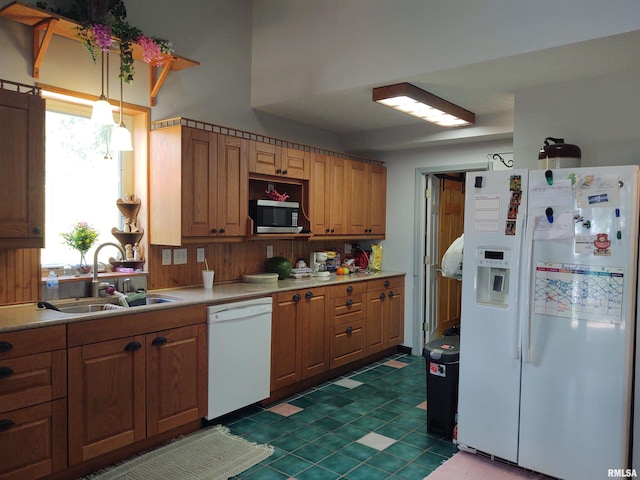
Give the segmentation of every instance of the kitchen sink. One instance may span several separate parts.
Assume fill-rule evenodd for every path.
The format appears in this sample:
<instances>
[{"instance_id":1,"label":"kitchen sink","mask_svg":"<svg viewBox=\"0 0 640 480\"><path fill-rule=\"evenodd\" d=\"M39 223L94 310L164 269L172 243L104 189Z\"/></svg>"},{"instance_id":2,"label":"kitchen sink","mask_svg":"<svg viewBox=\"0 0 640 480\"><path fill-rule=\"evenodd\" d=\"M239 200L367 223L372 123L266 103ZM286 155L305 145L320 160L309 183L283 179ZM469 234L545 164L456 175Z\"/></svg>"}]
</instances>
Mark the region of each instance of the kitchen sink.
<instances>
[{"instance_id":1,"label":"kitchen sink","mask_svg":"<svg viewBox=\"0 0 640 480\"><path fill-rule=\"evenodd\" d=\"M87 299L80 299L70 305L69 303L56 306L58 310L63 313L74 313L72 314L98 312L109 310L124 309L127 307L122 307L111 298L92 298ZM148 294L145 299L145 303L141 303L128 308L136 308L140 306L146 306L165 303L172 303L183 299L182 298L172 296L156 294Z\"/></svg>"},{"instance_id":2,"label":"kitchen sink","mask_svg":"<svg viewBox=\"0 0 640 480\"><path fill-rule=\"evenodd\" d=\"M109 303L105 304L90 304L78 305L63 307L59 307L59 311L66 313L85 313L102 311L104 310L117 309L117 306Z\"/></svg>"}]
</instances>

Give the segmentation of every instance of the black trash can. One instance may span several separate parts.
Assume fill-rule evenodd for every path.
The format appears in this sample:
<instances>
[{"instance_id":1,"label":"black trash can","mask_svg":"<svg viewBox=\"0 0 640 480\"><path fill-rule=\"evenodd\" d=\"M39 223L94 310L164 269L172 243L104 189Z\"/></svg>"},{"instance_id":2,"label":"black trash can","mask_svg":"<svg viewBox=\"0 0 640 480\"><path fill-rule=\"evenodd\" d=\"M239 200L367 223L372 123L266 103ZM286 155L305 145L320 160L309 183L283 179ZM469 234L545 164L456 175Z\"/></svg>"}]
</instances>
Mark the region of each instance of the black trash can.
<instances>
[{"instance_id":1,"label":"black trash can","mask_svg":"<svg viewBox=\"0 0 640 480\"><path fill-rule=\"evenodd\" d=\"M432 434L441 435L447 440L451 440L456 422L458 395L459 363L459 336L448 336L433 340L426 345L423 351L423 356L426 360L426 369L427 425L427 432Z\"/></svg>"}]
</instances>

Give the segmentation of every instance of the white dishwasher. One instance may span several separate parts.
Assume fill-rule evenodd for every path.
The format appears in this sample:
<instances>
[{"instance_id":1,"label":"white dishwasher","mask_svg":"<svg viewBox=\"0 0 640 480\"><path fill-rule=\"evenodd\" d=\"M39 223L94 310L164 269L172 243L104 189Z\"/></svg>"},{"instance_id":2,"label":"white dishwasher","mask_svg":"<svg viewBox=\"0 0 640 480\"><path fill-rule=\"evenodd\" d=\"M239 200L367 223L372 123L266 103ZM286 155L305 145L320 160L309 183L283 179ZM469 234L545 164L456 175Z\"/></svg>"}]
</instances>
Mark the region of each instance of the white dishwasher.
<instances>
[{"instance_id":1,"label":"white dishwasher","mask_svg":"<svg viewBox=\"0 0 640 480\"><path fill-rule=\"evenodd\" d=\"M208 411L206 419L210 420L269 397L270 393L271 336L272 302L270 297L254 299L208 307Z\"/></svg>"}]
</instances>

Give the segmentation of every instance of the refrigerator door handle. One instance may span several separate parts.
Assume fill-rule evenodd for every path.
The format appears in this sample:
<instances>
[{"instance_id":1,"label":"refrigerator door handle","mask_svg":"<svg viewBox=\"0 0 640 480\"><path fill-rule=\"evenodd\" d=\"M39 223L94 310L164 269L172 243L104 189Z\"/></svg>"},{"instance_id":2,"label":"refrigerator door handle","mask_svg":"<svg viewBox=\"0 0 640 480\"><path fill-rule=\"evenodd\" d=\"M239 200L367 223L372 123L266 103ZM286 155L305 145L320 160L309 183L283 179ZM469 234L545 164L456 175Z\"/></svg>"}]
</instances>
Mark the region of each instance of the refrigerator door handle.
<instances>
[{"instance_id":1,"label":"refrigerator door handle","mask_svg":"<svg viewBox=\"0 0 640 480\"><path fill-rule=\"evenodd\" d=\"M521 328L523 333L522 346L525 349L524 354L524 363L531 363L532 352L531 345L531 319L530 304L531 272L533 257L533 235L535 227L535 216L530 214L527 218L527 223L524 248L524 267L521 271L521 285L520 292L525 292L525 296L520 303L520 316Z\"/></svg>"}]
</instances>

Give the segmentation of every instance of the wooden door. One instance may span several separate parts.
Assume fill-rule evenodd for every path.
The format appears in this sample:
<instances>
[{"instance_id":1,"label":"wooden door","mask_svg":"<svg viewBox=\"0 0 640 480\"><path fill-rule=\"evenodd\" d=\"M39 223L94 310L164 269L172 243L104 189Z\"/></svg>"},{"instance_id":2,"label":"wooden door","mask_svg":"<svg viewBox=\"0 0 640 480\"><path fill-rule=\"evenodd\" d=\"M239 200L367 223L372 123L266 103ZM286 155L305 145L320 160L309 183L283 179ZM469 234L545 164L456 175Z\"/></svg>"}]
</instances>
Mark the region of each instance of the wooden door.
<instances>
[{"instance_id":1,"label":"wooden door","mask_svg":"<svg viewBox=\"0 0 640 480\"><path fill-rule=\"evenodd\" d=\"M299 321L301 309L299 307L302 296L299 291L289 291L273 295L272 332L271 369L271 392L286 386L295 383L301 379L302 332Z\"/></svg>"},{"instance_id":2,"label":"wooden door","mask_svg":"<svg viewBox=\"0 0 640 480\"><path fill-rule=\"evenodd\" d=\"M205 324L177 328L146 335L147 385L147 436L155 435L197 420L206 414L206 341L207 329Z\"/></svg>"},{"instance_id":3,"label":"wooden door","mask_svg":"<svg viewBox=\"0 0 640 480\"><path fill-rule=\"evenodd\" d=\"M362 235L367 233L368 229L369 196L370 186L367 180L367 164L356 161L346 161L347 197L347 217L348 221L346 234Z\"/></svg>"},{"instance_id":4,"label":"wooden door","mask_svg":"<svg viewBox=\"0 0 640 480\"><path fill-rule=\"evenodd\" d=\"M330 301L326 288L315 288L303 292L301 301L303 310L302 315L302 378L306 378L323 372L329 369L330 358L329 341L329 327Z\"/></svg>"},{"instance_id":5,"label":"wooden door","mask_svg":"<svg viewBox=\"0 0 640 480\"><path fill-rule=\"evenodd\" d=\"M310 178L310 153L305 151L291 148L283 147L282 150L282 161L281 163L282 175L292 178L307 180Z\"/></svg>"},{"instance_id":6,"label":"wooden door","mask_svg":"<svg viewBox=\"0 0 640 480\"><path fill-rule=\"evenodd\" d=\"M464 185L462 181L442 179L442 187L440 193L438 251L439 266L442 264L442 257L453 241L463 233L464 225ZM446 278L439 274L438 281L438 336L442 336L444 330L450 327L459 325L460 321L461 301L461 281L454 279Z\"/></svg>"},{"instance_id":7,"label":"wooden door","mask_svg":"<svg viewBox=\"0 0 640 480\"><path fill-rule=\"evenodd\" d=\"M395 287L388 291L385 301L385 342L388 347L402 344L404 337L404 287L399 288Z\"/></svg>"},{"instance_id":8,"label":"wooden door","mask_svg":"<svg viewBox=\"0 0 640 480\"><path fill-rule=\"evenodd\" d=\"M329 234L345 234L347 229L347 209L348 173L348 160L332 157L331 158L329 193L330 215L330 219Z\"/></svg>"},{"instance_id":9,"label":"wooden door","mask_svg":"<svg viewBox=\"0 0 640 480\"><path fill-rule=\"evenodd\" d=\"M375 353L382 350L386 347L384 323L384 311L386 294L381 290L369 292L367 295L366 324L367 354Z\"/></svg>"},{"instance_id":10,"label":"wooden door","mask_svg":"<svg viewBox=\"0 0 640 480\"><path fill-rule=\"evenodd\" d=\"M44 133L45 111L45 101L38 95L26 94L0 89L0 166L0 246L15 248L42 248L44 244L44 227L45 189L44 184L45 156Z\"/></svg>"},{"instance_id":11,"label":"wooden door","mask_svg":"<svg viewBox=\"0 0 640 480\"><path fill-rule=\"evenodd\" d=\"M217 134L185 127L183 131L182 162L183 166L182 179L182 212L183 236L203 236L216 235L212 231L215 227L217 219L215 190L211 187L216 185L217 173L217 145Z\"/></svg>"},{"instance_id":12,"label":"wooden door","mask_svg":"<svg viewBox=\"0 0 640 480\"><path fill-rule=\"evenodd\" d=\"M217 219L214 227L217 235L232 236L246 236L248 212L248 173L247 160L249 141L244 139L223 135L218 135L219 150L218 155L217 177L211 192L217 205Z\"/></svg>"},{"instance_id":13,"label":"wooden door","mask_svg":"<svg viewBox=\"0 0 640 480\"><path fill-rule=\"evenodd\" d=\"M255 141L250 141L249 172L254 173L272 175L277 175L277 170L281 169L281 147L271 144Z\"/></svg>"},{"instance_id":14,"label":"wooden door","mask_svg":"<svg viewBox=\"0 0 640 480\"><path fill-rule=\"evenodd\" d=\"M368 234L377 235L384 235L386 227L386 189L387 171L385 167L376 165L367 165L368 171L369 196L366 207L368 211Z\"/></svg>"},{"instance_id":15,"label":"wooden door","mask_svg":"<svg viewBox=\"0 0 640 480\"><path fill-rule=\"evenodd\" d=\"M331 158L323 154L313 153L311 161L311 176L313 180L309 182L309 194L311 231L315 235L323 235L329 233L330 227L330 195L328 194L331 182Z\"/></svg>"},{"instance_id":16,"label":"wooden door","mask_svg":"<svg viewBox=\"0 0 640 480\"><path fill-rule=\"evenodd\" d=\"M134 443L145 438L146 427L145 401L145 336L141 335L72 348L68 349L69 452L69 464L73 465Z\"/></svg>"}]
</instances>

